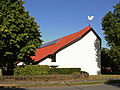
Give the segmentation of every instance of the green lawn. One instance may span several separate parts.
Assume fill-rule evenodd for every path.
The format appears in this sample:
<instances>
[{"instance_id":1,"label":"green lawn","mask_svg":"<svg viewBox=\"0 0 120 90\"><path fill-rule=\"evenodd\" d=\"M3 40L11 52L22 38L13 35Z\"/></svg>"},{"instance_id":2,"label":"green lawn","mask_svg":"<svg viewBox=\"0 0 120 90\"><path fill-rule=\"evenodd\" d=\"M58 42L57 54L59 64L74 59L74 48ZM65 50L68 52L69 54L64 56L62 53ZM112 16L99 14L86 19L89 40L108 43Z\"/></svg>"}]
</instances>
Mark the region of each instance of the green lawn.
<instances>
[{"instance_id":1,"label":"green lawn","mask_svg":"<svg viewBox=\"0 0 120 90\"><path fill-rule=\"evenodd\" d=\"M65 83L56 83L42 84L0 84L0 86L9 87L39 87L54 86L64 86L68 85L66 86L77 85L87 85L102 84L116 83L120 83L120 75L90 75L89 78L83 80L99 80L97 81L92 81L86 82L88 81L84 82L79 82ZM115 80L107 80L109 79L117 79ZM103 81L98 81L101 80Z\"/></svg>"},{"instance_id":2,"label":"green lawn","mask_svg":"<svg viewBox=\"0 0 120 90\"><path fill-rule=\"evenodd\" d=\"M88 79L89 80L95 80L108 79L120 79L120 75L90 75Z\"/></svg>"}]
</instances>

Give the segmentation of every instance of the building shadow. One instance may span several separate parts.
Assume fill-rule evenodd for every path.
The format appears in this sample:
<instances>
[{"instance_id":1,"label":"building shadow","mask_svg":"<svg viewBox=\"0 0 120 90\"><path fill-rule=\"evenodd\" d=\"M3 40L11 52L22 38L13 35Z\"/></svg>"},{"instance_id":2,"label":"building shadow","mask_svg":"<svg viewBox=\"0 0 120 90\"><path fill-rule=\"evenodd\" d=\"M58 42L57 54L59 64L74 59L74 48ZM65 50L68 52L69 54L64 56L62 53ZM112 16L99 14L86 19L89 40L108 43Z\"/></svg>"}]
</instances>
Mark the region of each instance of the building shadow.
<instances>
[{"instance_id":1,"label":"building shadow","mask_svg":"<svg viewBox=\"0 0 120 90\"><path fill-rule=\"evenodd\" d=\"M105 82L105 84L115 86L120 88L120 79L115 79L117 80L109 80Z\"/></svg>"},{"instance_id":2,"label":"building shadow","mask_svg":"<svg viewBox=\"0 0 120 90\"><path fill-rule=\"evenodd\" d=\"M0 90L27 90L23 88L10 87L8 87L0 86Z\"/></svg>"}]
</instances>

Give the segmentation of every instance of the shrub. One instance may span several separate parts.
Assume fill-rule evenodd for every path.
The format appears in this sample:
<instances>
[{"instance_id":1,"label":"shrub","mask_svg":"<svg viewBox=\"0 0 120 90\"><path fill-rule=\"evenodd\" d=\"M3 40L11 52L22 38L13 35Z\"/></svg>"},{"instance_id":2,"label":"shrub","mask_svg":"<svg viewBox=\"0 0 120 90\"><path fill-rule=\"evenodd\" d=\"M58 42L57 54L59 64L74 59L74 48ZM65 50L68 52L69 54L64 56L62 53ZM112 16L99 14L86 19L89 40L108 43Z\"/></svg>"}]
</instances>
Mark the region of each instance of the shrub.
<instances>
[{"instance_id":1,"label":"shrub","mask_svg":"<svg viewBox=\"0 0 120 90\"><path fill-rule=\"evenodd\" d=\"M72 74L77 72L78 73L82 72L81 71L81 69L79 68L49 68L49 66L45 65L26 65L24 66L17 66L14 70L14 76L32 76L41 75L56 74Z\"/></svg>"},{"instance_id":2,"label":"shrub","mask_svg":"<svg viewBox=\"0 0 120 90\"><path fill-rule=\"evenodd\" d=\"M17 76L27 76L40 75L47 75L49 70L49 66L45 65L26 65L24 66L17 66L14 70L14 75Z\"/></svg>"},{"instance_id":3,"label":"shrub","mask_svg":"<svg viewBox=\"0 0 120 90\"><path fill-rule=\"evenodd\" d=\"M48 72L50 74L71 74L75 72L81 72L81 69L79 68L50 68Z\"/></svg>"},{"instance_id":4,"label":"shrub","mask_svg":"<svg viewBox=\"0 0 120 90\"><path fill-rule=\"evenodd\" d=\"M79 72L74 72L71 74L76 75L82 74Z\"/></svg>"}]
</instances>

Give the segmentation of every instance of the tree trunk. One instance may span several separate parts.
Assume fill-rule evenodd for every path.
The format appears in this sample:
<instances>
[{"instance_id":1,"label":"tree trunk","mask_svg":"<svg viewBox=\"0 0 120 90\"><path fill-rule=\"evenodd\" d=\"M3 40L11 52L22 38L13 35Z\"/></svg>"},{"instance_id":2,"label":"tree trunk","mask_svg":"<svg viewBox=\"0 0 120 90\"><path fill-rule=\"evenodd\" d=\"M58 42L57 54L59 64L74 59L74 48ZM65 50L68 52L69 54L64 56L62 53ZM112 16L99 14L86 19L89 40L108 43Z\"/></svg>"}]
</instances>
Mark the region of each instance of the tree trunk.
<instances>
[{"instance_id":1,"label":"tree trunk","mask_svg":"<svg viewBox=\"0 0 120 90\"><path fill-rule=\"evenodd\" d=\"M0 78L2 75L2 68L0 68Z\"/></svg>"}]
</instances>

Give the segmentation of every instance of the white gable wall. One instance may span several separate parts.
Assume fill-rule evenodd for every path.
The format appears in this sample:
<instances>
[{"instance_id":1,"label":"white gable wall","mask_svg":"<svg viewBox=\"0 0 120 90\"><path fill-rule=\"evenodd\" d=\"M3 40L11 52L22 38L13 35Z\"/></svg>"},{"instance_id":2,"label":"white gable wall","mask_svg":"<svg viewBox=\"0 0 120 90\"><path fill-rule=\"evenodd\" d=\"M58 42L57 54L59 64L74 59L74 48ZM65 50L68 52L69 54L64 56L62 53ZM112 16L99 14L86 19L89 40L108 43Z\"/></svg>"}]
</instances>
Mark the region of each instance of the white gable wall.
<instances>
[{"instance_id":1,"label":"white gable wall","mask_svg":"<svg viewBox=\"0 0 120 90\"><path fill-rule=\"evenodd\" d=\"M96 62L97 58L96 60L97 56L99 61L100 61L100 52L97 52L95 51L100 49L100 41L97 38L95 34L91 31L80 40L71 45L57 53L56 56L56 65L59 65L58 68L81 68L82 71L86 71L87 72L91 75L97 75L97 72L100 71L100 70L97 65L99 64ZM45 60L38 64L41 65L52 65L51 59L47 59ZM96 49L96 45L99 45L97 48ZM96 39L97 41L95 44Z\"/></svg>"},{"instance_id":2,"label":"white gable wall","mask_svg":"<svg viewBox=\"0 0 120 90\"><path fill-rule=\"evenodd\" d=\"M97 55L95 48L95 42L97 38L93 32L91 30L89 33L80 40L68 47L58 53L57 52L56 60L58 64L59 62L59 68L70 68L68 67L75 68L81 68L82 71L86 71L87 72L91 75L97 75L97 72L100 71L100 70L97 65L98 63L96 61L96 57L97 59L96 55ZM101 41L97 42L100 46L100 42Z\"/></svg>"},{"instance_id":3,"label":"white gable wall","mask_svg":"<svg viewBox=\"0 0 120 90\"><path fill-rule=\"evenodd\" d=\"M51 64L52 59L50 58L48 58L43 61L38 64L40 65L51 65L52 63Z\"/></svg>"}]
</instances>

